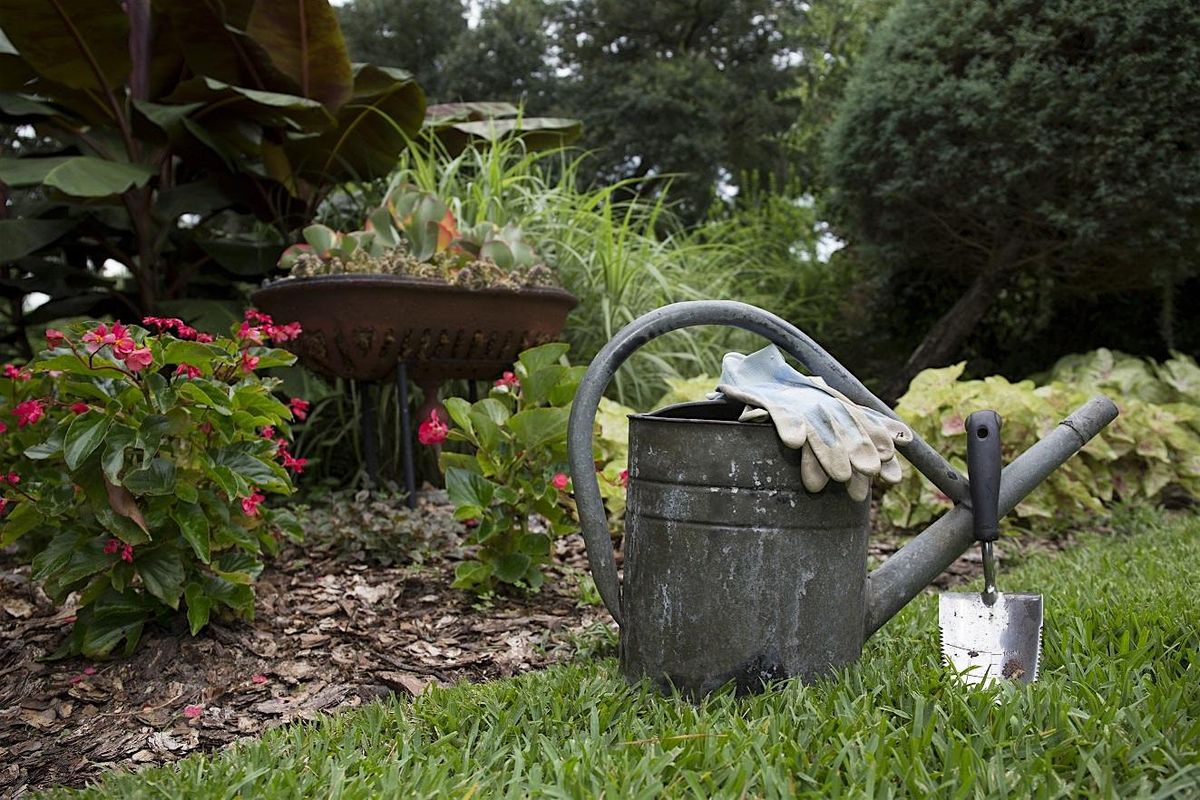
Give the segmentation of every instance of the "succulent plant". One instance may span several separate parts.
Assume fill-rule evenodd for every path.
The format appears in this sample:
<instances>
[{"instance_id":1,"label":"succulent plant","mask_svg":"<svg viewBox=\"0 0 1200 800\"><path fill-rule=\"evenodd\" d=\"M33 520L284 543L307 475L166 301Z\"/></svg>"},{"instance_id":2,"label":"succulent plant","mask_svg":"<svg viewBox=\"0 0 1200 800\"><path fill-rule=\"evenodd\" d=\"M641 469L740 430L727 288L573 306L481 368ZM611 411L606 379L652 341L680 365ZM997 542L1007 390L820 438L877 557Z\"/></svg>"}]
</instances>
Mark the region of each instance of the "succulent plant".
<instances>
[{"instance_id":1,"label":"succulent plant","mask_svg":"<svg viewBox=\"0 0 1200 800\"><path fill-rule=\"evenodd\" d=\"M383 206L369 214L361 230L343 233L319 224L304 228L304 242L288 247L278 264L296 278L335 274L392 274L434 280L473 289L496 288L516 290L533 287L559 286L555 273L524 239L521 229L513 223L501 227L486 221L461 230L450 207L437 196L404 184L389 194Z\"/></svg>"}]
</instances>

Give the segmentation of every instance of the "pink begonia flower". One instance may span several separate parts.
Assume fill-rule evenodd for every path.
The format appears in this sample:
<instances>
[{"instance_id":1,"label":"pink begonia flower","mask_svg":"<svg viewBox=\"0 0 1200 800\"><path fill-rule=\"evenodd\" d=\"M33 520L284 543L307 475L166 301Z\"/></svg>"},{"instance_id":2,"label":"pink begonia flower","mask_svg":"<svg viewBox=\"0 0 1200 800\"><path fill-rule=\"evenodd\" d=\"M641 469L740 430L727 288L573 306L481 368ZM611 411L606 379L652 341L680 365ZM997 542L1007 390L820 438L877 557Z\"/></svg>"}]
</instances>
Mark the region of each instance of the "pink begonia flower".
<instances>
[{"instance_id":1,"label":"pink begonia flower","mask_svg":"<svg viewBox=\"0 0 1200 800\"><path fill-rule=\"evenodd\" d=\"M153 354L149 348L134 349L123 359L126 365L132 372L137 372L151 365L153 358Z\"/></svg>"},{"instance_id":2,"label":"pink begonia flower","mask_svg":"<svg viewBox=\"0 0 1200 800\"><path fill-rule=\"evenodd\" d=\"M121 546L121 541L115 538L111 538L106 541L102 552L107 555L111 555L117 553Z\"/></svg>"},{"instance_id":3,"label":"pink begonia flower","mask_svg":"<svg viewBox=\"0 0 1200 800\"><path fill-rule=\"evenodd\" d=\"M204 712L203 706L191 704L184 706L183 712L184 716L189 719L195 719L200 717Z\"/></svg>"},{"instance_id":4,"label":"pink begonia flower","mask_svg":"<svg viewBox=\"0 0 1200 800\"><path fill-rule=\"evenodd\" d=\"M504 387L515 388L519 386L519 380L513 372L509 371L505 371L500 379L495 381L495 387Z\"/></svg>"},{"instance_id":5,"label":"pink begonia flower","mask_svg":"<svg viewBox=\"0 0 1200 800\"><path fill-rule=\"evenodd\" d=\"M10 484L15 486L21 482L21 478L19 474L14 471L10 471L4 477L4 481Z\"/></svg>"},{"instance_id":6,"label":"pink begonia flower","mask_svg":"<svg viewBox=\"0 0 1200 800\"><path fill-rule=\"evenodd\" d=\"M1 421L0 422L0 433L3 433L7 432L7 424Z\"/></svg>"},{"instance_id":7,"label":"pink begonia flower","mask_svg":"<svg viewBox=\"0 0 1200 800\"><path fill-rule=\"evenodd\" d=\"M293 322L285 325L272 325L268 326L267 331L269 337L274 343L279 344L296 339L302 334L302 328L300 322Z\"/></svg>"},{"instance_id":8,"label":"pink begonia flower","mask_svg":"<svg viewBox=\"0 0 1200 800\"><path fill-rule=\"evenodd\" d=\"M257 685L263 685L268 683L268 678L264 675L260 673L255 673L251 678L251 682Z\"/></svg>"},{"instance_id":9,"label":"pink begonia flower","mask_svg":"<svg viewBox=\"0 0 1200 800\"><path fill-rule=\"evenodd\" d=\"M256 488L251 489L252 494L248 497L242 499L241 504L243 512L248 516L255 516L258 512L258 506L266 499L264 495L260 494Z\"/></svg>"},{"instance_id":10,"label":"pink begonia flower","mask_svg":"<svg viewBox=\"0 0 1200 800\"><path fill-rule=\"evenodd\" d=\"M192 379L201 377L203 371L198 367L184 363L180 363L177 367L174 373L176 375L183 375L187 379Z\"/></svg>"},{"instance_id":11,"label":"pink begonia flower","mask_svg":"<svg viewBox=\"0 0 1200 800\"><path fill-rule=\"evenodd\" d=\"M241 365L241 371L245 373L252 373L257 366L260 360L260 358L256 356L251 356L248 351L243 351Z\"/></svg>"},{"instance_id":12,"label":"pink begonia flower","mask_svg":"<svg viewBox=\"0 0 1200 800\"><path fill-rule=\"evenodd\" d=\"M184 324L179 318L164 318L151 316L147 316L142 319L142 324L148 327L154 327L160 333L171 330Z\"/></svg>"},{"instance_id":13,"label":"pink begonia flower","mask_svg":"<svg viewBox=\"0 0 1200 800\"><path fill-rule=\"evenodd\" d=\"M240 326L236 336L238 340L255 344L262 344L264 336L263 328L251 326L248 322L243 322Z\"/></svg>"},{"instance_id":14,"label":"pink begonia flower","mask_svg":"<svg viewBox=\"0 0 1200 800\"><path fill-rule=\"evenodd\" d=\"M197 332L196 337L196 341L202 343L211 343L214 341L214 337L212 335L205 332Z\"/></svg>"},{"instance_id":15,"label":"pink begonia flower","mask_svg":"<svg viewBox=\"0 0 1200 800\"><path fill-rule=\"evenodd\" d=\"M106 325L102 323L97 325L94 329L83 334L82 339L86 347L87 353L95 353L108 342L104 341L111 336Z\"/></svg>"},{"instance_id":16,"label":"pink begonia flower","mask_svg":"<svg viewBox=\"0 0 1200 800\"><path fill-rule=\"evenodd\" d=\"M551 482L554 487L560 490L566 490L570 480L568 476L564 473L559 472L554 475Z\"/></svg>"},{"instance_id":17,"label":"pink begonia flower","mask_svg":"<svg viewBox=\"0 0 1200 800\"><path fill-rule=\"evenodd\" d=\"M260 430L260 434L262 438L269 439L274 439L276 432L274 426L266 426Z\"/></svg>"},{"instance_id":18,"label":"pink begonia flower","mask_svg":"<svg viewBox=\"0 0 1200 800\"><path fill-rule=\"evenodd\" d=\"M292 398L289 402L289 408L297 421L305 421L308 411L311 405L309 401L299 398Z\"/></svg>"},{"instance_id":19,"label":"pink begonia flower","mask_svg":"<svg viewBox=\"0 0 1200 800\"><path fill-rule=\"evenodd\" d=\"M134 559L133 555L134 549L132 545L128 544L124 544L122 547L120 556L121 560L128 563L132 563Z\"/></svg>"},{"instance_id":20,"label":"pink begonia flower","mask_svg":"<svg viewBox=\"0 0 1200 800\"><path fill-rule=\"evenodd\" d=\"M628 469L623 469L619 474L619 482L622 487L628 487L629 473Z\"/></svg>"},{"instance_id":21,"label":"pink begonia flower","mask_svg":"<svg viewBox=\"0 0 1200 800\"><path fill-rule=\"evenodd\" d=\"M430 413L428 418L420 423L418 427L418 439L421 444L429 446L441 445L446 439L449 429L446 423L441 420L435 408Z\"/></svg>"},{"instance_id":22,"label":"pink begonia flower","mask_svg":"<svg viewBox=\"0 0 1200 800\"><path fill-rule=\"evenodd\" d=\"M87 403L81 402L76 402L71 404L70 409L73 413L77 415L85 413L89 411L90 407Z\"/></svg>"},{"instance_id":23,"label":"pink begonia flower","mask_svg":"<svg viewBox=\"0 0 1200 800\"><path fill-rule=\"evenodd\" d=\"M137 344L132 338L124 337L114 341L112 344L112 351L115 357L121 360L124 360L137 349Z\"/></svg>"},{"instance_id":24,"label":"pink begonia flower","mask_svg":"<svg viewBox=\"0 0 1200 800\"><path fill-rule=\"evenodd\" d=\"M244 313L243 319L247 323L254 325L266 325L268 326L273 324L273 319L270 315L253 308L247 308Z\"/></svg>"},{"instance_id":25,"label":"pink begonia flower","mask_svg":"<svg viewBox=\"0 0 1200 800\"><path fill-rule=\"evenodd\" d=\"M3 514L7 509L9 502L6 498L0 498L0 514Z\"/></svg>"},{"instance_id":26,"label":"pink begonia flower","mask_svg":"<svg viewBox=\"0 0 1200 800\"><path fill-rule=\"evenodd\" d=\"M30 372L22 370L10 363L5 365L3 372L4 377L15 380L26 381L30 380L32 376Z\"/></svg>"},{"instance_id":27,"label":"pink begonia flower","mask_svg":"<svg viewBox=\"0 0 1200 800\"><path fill-rule=\"evenodd\" d=\"M46 330L45 335L48 349L53 349L63 344L65 340L65 335L60 331L52 328Z\"/></svg>"},{"instance_id":28,"label":"pink begonia flower","mask_svg":"<svg viewBox=\"0 0 1200 800\"><path fill-rule=\"evenodd\" d=\"M43 404L40 400L32 399L21 402L15 406L11 413L17 417L18 427L21 428L34 424L44 417L45 409Z\"/></svg>"}]
</instances>

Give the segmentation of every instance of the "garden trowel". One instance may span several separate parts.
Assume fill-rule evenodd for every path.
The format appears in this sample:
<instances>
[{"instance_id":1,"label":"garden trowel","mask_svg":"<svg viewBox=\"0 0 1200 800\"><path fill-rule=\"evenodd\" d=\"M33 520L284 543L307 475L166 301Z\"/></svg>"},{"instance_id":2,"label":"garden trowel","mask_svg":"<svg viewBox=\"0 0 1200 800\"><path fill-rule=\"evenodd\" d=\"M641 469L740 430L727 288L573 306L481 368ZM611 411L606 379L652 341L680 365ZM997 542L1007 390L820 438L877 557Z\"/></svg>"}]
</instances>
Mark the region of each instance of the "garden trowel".
<instances>
[{"instance_id":1,"label":"garden trowel","mask_svg":"<svg viewBox=\"0 0 1200 800\"><path fill-rule=\"evenodd\" d=\"M966 421L968 467L975 539L980 543L985 585L982 593L942 593L938 604L943 656L967 684L982 684L1003 679L1030 682L1037 678L1040 654L1043 607L1041 594L1005 594L997 591L993 545L999 535L998 508L1001 462L1000 435L1001 419L994 410L973 412Z\"/></svg>"}]
</instances>

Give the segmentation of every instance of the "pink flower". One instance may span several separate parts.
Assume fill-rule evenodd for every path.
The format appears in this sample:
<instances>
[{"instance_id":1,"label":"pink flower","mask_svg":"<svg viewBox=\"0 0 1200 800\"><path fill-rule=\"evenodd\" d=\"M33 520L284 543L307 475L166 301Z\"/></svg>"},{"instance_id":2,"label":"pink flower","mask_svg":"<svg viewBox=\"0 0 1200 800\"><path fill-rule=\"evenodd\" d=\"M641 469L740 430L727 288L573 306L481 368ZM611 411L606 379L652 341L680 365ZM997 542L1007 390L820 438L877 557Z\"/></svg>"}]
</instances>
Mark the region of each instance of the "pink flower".
<instances>
[{"instance_id":1,"label":"pink flower","mask_svg":"<svg viewBox=\"0 0 1200 800\"><path fill-rule=\"evenodd\" d=\"M176 336L181 339L192 340L198 338L199 332L194 328L185 324L180 323L176 329Z\"/></svg>"},{"instance_id":2,"label":"pink flower","mask_svg":"<svg viewBox=\"0 0 1200 800\"><path fill-rule=\"evenodd\" d=\"M311 405L309 401L299 398L292 398L289 402L289 407L295 419L301 421L305 420L309 409Z\"/></svg>"},{"instance_id":3,"label":"pink flower","mask_svg":"<svg viewBox=\"0 0 1200 800\"><path fill-rule=\"evenodd\" d=\"M7 430L7 424L1 421L0 422L0 433L5 433Z\"/></svg>"},{"instance_id":4,"label":"pink flower","mask_svg":"<svg viewBox=\"0 0 1200 800\"><path fill-rule=\"evenodd\" d=\"M94 329L83 334L82 340L85 344L88 353L95 353L107 343L112 342L111 335L106 325L102 323L97 325Z\"/></svg>"},{"instance_id":5,"label":"pink flower","mask_svg":"<svg viewBox=\"0 0 1200 800\"><path fill-rule=\"evenodd\" d=\"M418 427L418 441L424 445L439 445L447 439L449 428L439 417L436 409L432 409L428 418L420 423Z\"/></svg>"},{"instance_id":6,"label":"pink flower","mask_svg":"<svg viewBox=\"0 0 1200 800\"><path fill-rule=\"evenodd\" d=\"M45 409L43 403L39 400L35 399L31 399L22 402L16 405L11 413L17 417L18 427L21 428L34 424L44 417Z\"/></svg>"},{"instance_id":7,"label":"pink flower","mask_svg":"<svg viewBox=\"0 0 1200 800\"><path fill-rule=\"evenodd\" d=\"M307 459L302 457L298 458L293 457L290 452L284 451L282 454L282 465L286 468L294 470L298 474L302 473L307 463Z\"/></svg>"},{"instance_id":8,"label":"pink flower","mask_svg":"<svg viewBox=\"0 0 1200 800\"><path fill-rule=\"evenodd\" d=\"M199 426L199 430L206 435L210 435L213 431L213 427L211 422L205 421Z\"/></svg>"},{"instance_id":9,"label":"pink flower","mask_svg":"<svg viewBox=\"0 0 1200 800\"><path fill-rule=\"evenodd\" d=\"M164 318L151 316L147 316L142 319L142 324L148 327L155 327L159 333L171 330L184 324L179 318Z\"/></svg>"},{"instance_id":10,"label":"pink flower","mask_svg":"<svg viewBox=\"0 0 1200 800\"><path fill-rule=\"evenodd\" d=\"M269 315L252 308L247 308L244 313L244 322L256 325L266 325L268 326L273 324L273 318Z\"/></svg>"},{"instance_id":11,"label":"pink flower","mask_svg":"<svg viewBox=\"0 0 1200 800\"><path fill-rule=\"evenodd\" d=\"M3 480L11 485L15 486L21 482L21 478L19 474L14 471L10 471L4 476Z\"/></svg>"},{"instance_id":12,"label":"pink flower","mask_svg":"<svg viewBox=\"0 0 1200 800\"><path fill-rule=\"evenodd\" d=\"M463 521L463 525L468 528L476 528L479 524L479 520L475 518L471 518Z\"/></svg>"},{"instance_id":13,"label":"pink flower","mask_svg":"<svg viewBox=\"0 0 1200 800\"><path fill-rule=\"evenodd\" d=\"M121 548L121 541L115 538L109 538L105 544L102 552L107 555L115 554Z\"/></svg>"},{"instance_id":14,"label":"pink flower","mask_svg":"<svg viewBox=\"0 0 1200 800\"><path fill-rule=\"evenodd\" d=\"M241 365L241 371L245 373L252 373L257 366L260 360L260 358L256 356L251 356L248 351L243 351Z\"/></svg>"},{"instance_id":15,"label":"pink flower","mask_svg":"<svg viewBox=\"0 0 1200 800\"><path fill-rule=\"evenodd\" d=\"M128 544L124 544L122 547L120 556L121 560L128 563L132 563L134 559L133 556L134 550L132 545Z\"/></svg>"},{"instance_id":16,"label":"pink flower","mask_svg":"<svg viewBox=\"0 0 1200 800\"><path fill-rule=\"evenodd\" d=\"M263 685L269 682L266 676L260 673L256 673L251 678L251 682L256 685Z\"/></svg>"},{"instance_id":17,"label":"pink flower","mask_svg":"<svg viewBox=\"0 0 1200 800\"><path fill-rule=\"evenodd\" d=\"M628 487L629 473L628 469L623 469L619 474L619 482L622 487Z\"/></svg>"},{"instance_id":18,"label":"pink flower","mask_svg":"<svg viewBox=\"0 0 1200 800\"><path fill-rule=\"evenodd\" d=\"M153 356L150 348L142 348L131 351L124 359L126 365L132 372L138 372L152 364Z\"/></svg>"},{"instance_id":19,"label":"pink flower","mask_svg":"<svg viewBox=\"0 0 1200 800\"><path fill-rule=\"evenodd\" d=\"M264 332L262 328L251 326L248 322L243 322L240 327L236 335L238 340L255 344L262 344L264 336Z\"/></svg>"},{"instance_id":20,"label":"pink flower","mask_svg":"<svg viewBox=\"0 0 1200 800\"><path fill-rule=\"evenodd\" d=\"M15 380L26 381L30 380L32 376L28 371L23 371L11 364L5 364L3 372L4 377Z\"/></svg>"},{"instance_id":21,"label":"pink flower","mask_svg":"<svg viewBox=\"0 0 1200 800\"><path fill-rule=\"evenodd\" d=\"M70 405L70 410L77 415L85 413L90 410L90 406L86 403L82 402L76 402Z\"/></svg>"},{"instance_id":22,"label":"pink flower","mask_svg":"<svg viewBox=\"0 0 1200 800\"><path fill-rule=\"evenodd\" d=\"M183 375L187 379L201 378L202 372L200 368L185 363L181 363L177 367L174 373L176 375Z\"/></svg>"},{"instance_id":23,"label":"pink flower","mask_svg":"<svg viewBox=\"0 0 1200 800\"><path fill-rule=\"evenodd\" d=\"M513 372L509 371L505 371L500 379L495 381L495 387L508 387L514 389L519 386L519 380Z\"/></svg>"},{"instance_id":24,"label":"pink flower","mask_svg":"<svg viewBox=\"0 0 1200 800\"><path fill-rule=\"evenodd\" d=\"M264 438L269 439L274 439L276 432L274 426L267 426L261 429L260 435Z\"/></svg>"},{"instance_id":25,"label":"pink flower","mask_svg":"<svg viewBox=\"0 0 1200 800\"><path fill-rule=\"evenodd\" d=\"M83 674L89 676L96 674L97 670L94 666L88 665L83 670Z\"/></svg>"},{"instance_id":26,"label":"pink flower","mask_svg":"<svg viewBox=\"0 0 1200 800\"><path fill-rule=\"evenodd\" d=\"M277 344L289 341L294 340L300 336L302 332L301 324L298 322L294 322L284 325L269 325L267 328L267 333L270 339Z\"/></svg>"},{"instance_id":27,"label":"pink flower","mask_svg":"<svg viewBox=\"0 0 1200 800\"><path fill-rule=\"evenodd\" d=\"M554 487L560 490L565 490L569 484L570 478L564 473L559 472L554 475L551 482Z\"/></svg>"},{"instance_id":28,"label":"pink flower","mask_svg":"<svg viewBox=\"0 0 1200 800\"><path fill-rule=\"evenodd\" d=\"M60 331L51 328L46 330L45 335L48 349L53 349L63 344L65 340L65 335Z\"/></svg>"},{"instance_id":29,"label":"pink flower","mask_svg":"<svg viewBox=\"0 0 1200 800\"><path fill-rule=\"evenodd\" d=\"M197 332L196 337L196 341L202 343L210 343L214 341L214 337L208 333L202 332Z\"/></svg>"},{"instance_id":30,"label":"pink flower","mask_svg":"<svg viewBox=\"0 0 1200 800\"><path fill-rule=\"evenodd\" d=\"M0 498L0 514L3 514L7 509L9 502L6 498Z\"/></svg>"},{"instance_id":31,"label":"pink flower","mask_svg":"<svg viewBox=\"0 0 1200 800\"><path fill-rule=\"evenodd\" d=\"M184 707L183 712L184 716L189 719L195 719L200 717L204 712L203 706L190 704Z\"/></svg>"},{"instance_id":32,"label":"pink flower","mask_svg":"<svg viewBox=\"0 0 1200 800\"><path fill-rule=\"evenodd\" d=\"M243 512L248 516L255 516L258 512L258 506L265 500L265 496L259 493L256 487L251 489L252 494L248 497L242 499L241 504Z\"/></svg>"}]
</instances>

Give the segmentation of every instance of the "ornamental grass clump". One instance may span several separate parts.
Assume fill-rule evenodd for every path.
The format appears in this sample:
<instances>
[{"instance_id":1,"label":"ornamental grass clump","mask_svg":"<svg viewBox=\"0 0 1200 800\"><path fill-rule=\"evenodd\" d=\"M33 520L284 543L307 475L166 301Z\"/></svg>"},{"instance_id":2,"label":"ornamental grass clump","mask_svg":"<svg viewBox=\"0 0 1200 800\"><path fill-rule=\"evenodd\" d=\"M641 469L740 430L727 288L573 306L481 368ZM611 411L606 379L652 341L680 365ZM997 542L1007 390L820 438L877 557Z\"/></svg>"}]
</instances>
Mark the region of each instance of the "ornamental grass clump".
<instances>
[{"instance_id":1,"label":"ornamental grass clump","mask_svg":"<svg viewBox=\"0 0 1200 800\"><path fill-rule=\"evenodd\" d=\"M290 511L264 506L267 496L293 492L292 474L302 471L306 461L289 452L290 421L303 417L307 404L296 398L288 405L273 395L279 380L260 376L257 370L293 364L295 356L271 346L294 338L301 333L297 324L277 325L268 316L250 310L228 337L212 337L175 319L146 317L142 326L83 322L46 333L46 348L24 367L9 366L0 382L0 494L0 547L20 541L32 558L32 576L57 604L73 596L75 623L71 633L53 656L104 657L124 640L126 654L136 646L145 625L185 611L193 635L217 615L250 619L254 609L253 583L263 568L261 556L278 552L281 536L300 537L300 527Z\"/></svg>"}]
</instances>

